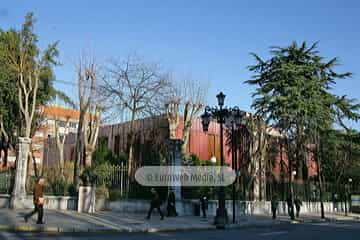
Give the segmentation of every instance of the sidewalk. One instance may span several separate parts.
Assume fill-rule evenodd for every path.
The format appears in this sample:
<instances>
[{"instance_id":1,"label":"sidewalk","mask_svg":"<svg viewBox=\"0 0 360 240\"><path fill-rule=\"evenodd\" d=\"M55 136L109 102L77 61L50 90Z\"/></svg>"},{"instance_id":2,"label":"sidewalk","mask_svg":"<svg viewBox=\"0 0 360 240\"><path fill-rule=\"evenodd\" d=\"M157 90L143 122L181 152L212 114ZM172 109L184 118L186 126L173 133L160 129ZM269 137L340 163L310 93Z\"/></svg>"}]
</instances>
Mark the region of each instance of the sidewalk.
<instances>
[{"instance_id":1,"label":"sidewalk","mask_svg":"<svg viewBox=\"0 0 360 240\"><path fill-rule=\"evenodd\" d=\"M348 213L348 214L346 217L344 213L325 213L325 219L328 221L359 221L360 219L360 214L352 213ZM317 219L320 217L320 213L310 213L312 214L307 214L303 217L305 221L309 219Z\"/></svg>"},{"instance_id":2,"label":"sidewalk","mask_svg":"<svg viewBox=\"0 0 360 240\"><path fill-rule=\"evenodd\" d=\"M80 213L73 211L65 211L45 210L45 225L36 225L36 215L25 224L23 217L24 213L31 211L30 209L22 210L0 209L0 230L7 231L30 231L53 232L149 232L172 231L217 229L212 223L214 217L210 217L206 220L196 216L176 217L166 218L162 221L156 213L150 220L145 220L145 214L128 214L113 212L98 212L92 215ZM234 224L229 224L227 228L267 227L271 227L281 224L298 223L321 222L326 220L321 220L319 216L311 215L303 216L295 221L291 221L288 216L279 216L277 220L273 220L268 216L253 215L255 216L241 216L237 218L238 223ZM339 216L331 215L326 216L333 220L339 218ZM351 220L355 218L347 217L342 216L341 220Z\"/></svg>"}]
</instances>

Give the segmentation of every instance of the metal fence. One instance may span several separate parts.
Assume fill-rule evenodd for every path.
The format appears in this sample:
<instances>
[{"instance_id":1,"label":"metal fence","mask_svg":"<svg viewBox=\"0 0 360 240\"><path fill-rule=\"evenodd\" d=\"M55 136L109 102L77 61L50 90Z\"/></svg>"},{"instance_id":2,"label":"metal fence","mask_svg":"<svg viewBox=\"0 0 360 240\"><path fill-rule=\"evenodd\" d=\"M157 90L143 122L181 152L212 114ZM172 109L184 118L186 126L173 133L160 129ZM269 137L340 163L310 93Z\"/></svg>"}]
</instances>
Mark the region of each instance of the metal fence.
<instances>
[{"instance_id":1,"label":"metal fence","mask_svg":"<svg viewBox=\"0 0 360 240\"><path fill-rule=\"evenodd\" d=\"M343 201L347 198L349 194L357 190L349 185L329 183L322 183L322 197L324 201ZM311 181L312 182L302 182L304 183L294 182L292 183L293 189L293 194L304 201L314 202L320 200L320 192L319 183ZM290 186L288 182L280 182L276 183L272 182L267 182L266 187L266 199L271 200L272 196L276 195L279 200L286 200L290 193Z\"/></svg>"},{"instance_id":2,"label":"metal fence","mask_svg":"<svg viewBox=\"0 0 360 240\"><path fill-rule=\"evenodd\" d=\"M12 190L12 187L14 182L15 176L14 171L8 170L0 172L0 194L10 194Z\"/></svg>"},{"instance_id":3,"label":"metal fence","mask_svg":"<svg viewBox=\"0 0 360 240\"><path fill-rule=\"evenodd\" d=\"M76 190L73 186L72 184L67 183L64 181L58 180L60 181L51 182L47 182L44 190L45 194L45 195L58 196L75 196L76 194ZM38 177L30 176L27 178L26 187L26 193L32 195L34 191L35 183Z\"/></svg>"},{"instance_id":4,"label":"metal fence","mask_svg":"<svg viewBox=\"0 0 360 240\"><path fill-rule=\"evenodd\" d=\"M134 177L128 176L128 166L122 163L121 165L107 165L95 169L95 173L96 177L95 184L97 187L104 186L109 189L109 199L113 200L121 198L128 198L147 199L151 198L151 193L150 191L151 187L144 186L135 181ZM167 187L157 187L156 189L162 199L166 199L167 193ZM140 167L141 166L136 166L135 170Z\"/></svg>"},{"instance_id":5,"label":"metal fence","mask_svg":"<svg viewBox=\"0 0 360 240\"><path fill-rule=\"evenodd\" d=\"M103 185L104 185L111 188L112 187L119 187L123 191L129 180L128 177L128 172L127 165L126 165L122 163L121 165L107 165L103 167L97 168L95 168L94 172L96 176L95 184L98 186Z\"/></svg>"},{"instance_id":6,"label":"metal fence","mask_svg":"<svg viewBox=\"0 0 360 240\"><path fill-rule=\"evenodd\" d=\"M146 199L151 197L150 191L150 187L143 186L139 184L132 178L128 176L128 169L126 164L122 164L120 165L106 165L95 170L96 180L95 182L96 186L104 186L108 188L110 192L110 198L114 199L125 198L141 198ZM320 200L320 192L317 182L306 182L302 183L296 182L292 182L293 194L304 201L311 201L315 202ZM350 194L351 188L346 188L342 185L337 185L330 183L323 183L323 201L342 201L346 198L346 194ZM217 199L218 188L214 187L182 187L182 196L186 199L197 199L203 194L207 194L210 199ZM289 195L290 190L289 183L273 182L266 182L266 200L270 200L275 193L278 199L285 201ZM240 200L253 200L252 194L242 192L240 186L236 188L235 199ZM226 199L232 199L232 185L225 187L225 195ZM164 199L166 199L167 191L167 187L156 188L160 196ZM254 191L251 187L248 191Z\"/></svg>"}]
</instances>

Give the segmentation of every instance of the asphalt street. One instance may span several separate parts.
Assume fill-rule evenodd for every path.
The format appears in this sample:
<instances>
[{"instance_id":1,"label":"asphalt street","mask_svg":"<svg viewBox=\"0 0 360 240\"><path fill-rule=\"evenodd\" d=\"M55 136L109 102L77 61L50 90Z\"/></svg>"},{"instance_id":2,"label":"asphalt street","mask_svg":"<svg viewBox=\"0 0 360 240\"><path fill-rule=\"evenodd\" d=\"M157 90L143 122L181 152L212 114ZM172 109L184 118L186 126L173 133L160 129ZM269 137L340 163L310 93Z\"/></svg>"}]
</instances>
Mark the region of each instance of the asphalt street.
<instances>
[{"instance_id":1,"label":"asphalt street","mask_svg":"<svg viewBox=\"0 0 360 240\"><path fill-rule=\"evenodd\" d=\"M270 239L283 240L287 239L294 240L336 240L360 240L360 222L347 222L333 222L298 224L290 224L282 225L270 228L229 229L225 230L197 231L168 232L158 233L133 234L123 233L98 233L50 234L40 233L0 232L0 239L36 239L40 240L45 239L61 240L82 239L113 239L142 240L152 239L169 240L191 240L189 239L204 240L243 239L256 240L272 240Z\"/></svg>"}]
</instances>

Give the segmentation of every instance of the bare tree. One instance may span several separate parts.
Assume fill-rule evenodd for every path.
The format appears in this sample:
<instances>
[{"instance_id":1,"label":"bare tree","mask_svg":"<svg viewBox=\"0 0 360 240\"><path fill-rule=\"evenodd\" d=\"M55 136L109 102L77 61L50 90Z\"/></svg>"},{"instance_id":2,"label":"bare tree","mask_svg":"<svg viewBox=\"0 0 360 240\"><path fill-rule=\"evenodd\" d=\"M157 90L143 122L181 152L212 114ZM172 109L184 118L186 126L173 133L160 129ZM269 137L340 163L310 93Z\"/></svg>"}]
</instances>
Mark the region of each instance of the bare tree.
<instances>
[{"instance_id":1,"label":"bare tree","mask_svg":"<svg viewBox=\"0 0 360 240\"><path fill-rule=\"evenodd\" d=\"M169 121L170 138L175 138L177 125L178 127L179 119L178 121L180 111L183 116L183 120L182 139L184 143L182 147L182 151L185 156L189 154L187 150L189 140L190 132L193 122L200 112L204 105L205 97L206 93L206 89L200 82L193 80L189 77L185 77L182 81L178 81L177 83L173 84L173 97L166 103L168 123Z\"/></svg>"},{"instance_id":2,"label":"bare tree","mask_svg":"<svg viewBox=\"0 0 360 240\"><path fill-rule=\"evenodd\" d=\"M5 129L2 118L0 118L0 141L4 142L3 143L3 146L0 146L0 159L1 157L1 153L2 149L4 151L3 166L4 167L8 166L7 165L8 155L8 151L9 145L8 147L9 141L9 137Z\"/></svg>"},{"instance_id":3,"label":"bare tree","mask_svg":"<svg viewBox=\"0 0 360 240\"><path fill-rule=\"evenodd\" d=\"M84 137L85 159L85 166L91 166L92 162L92 156L96 148L96 145L101 121L101 109L99 104L95 104L90 106L89 111L86 117L85 116L84 127Z\"/></svg>"},{"instance_id":4,"label":"bare tree","mask_svg":"<svg viewBox=\"0 0 360 240\"><path fill-rule=\"evenodd\" d=\"M54 122L55 134L56 144L59 154L59 163L60 173L63 178L64 176L64 163L65 165L64 156L64 147L66 139L66 137L69 132L70 118L68 117L66 120L64 127L63 126L64 131L61 135L59 129L59 119L57 118L55 118Z\"/></svg>"},{"instance_id":5,"label":"bare tree","mask_svg":"<svg viewBox=\"0 0 360 240\"><path fill-rule=\"evenodd\" d=\"M52 57L57 55L57 48L56 50L57 43L56 43L49 46L39 58L33 59L35 60L30 62L27 50L20 48L19 54L9 51L8 60L11 64L9 65L16 71L18 78L18 97L19 107L21 112L24 119L25 126L24 137L30 138L31 134L32 126L35 113L37 105L37 100L40 77L42 69L48 66L49 62Z\"/></svg>"},{"instance_id":6,"label":"bare tree","mask_svg":"<svg viewBox=\"0 0 360 240\"><path fill-rule=\"evenodd\" d=\"M254 185L254 195L255 199L259 200L263 200L265 196L266 184L265 185L266 180L265 173L266 166L265 160L268 153L268 144L269 136L267 132L266 126L264 122L259 116L250 116L250 124L248 125L252 134L253 134L253 138L250 155L251 157L251 164L253 167L253 174L250 183L253 181ZM248 190L251 188L248 186Z\"/></svg>"},{"instance_id":7,"label":"bare tree","mask_svg":"<svg viewBox=\"0 0 360 240\"><path fill-rule=\"evenodd\" d=\"M164 112L164 99L168 95L170 85L169 80L168 73L164 71L158 63L147 62L134 53L123 60L113 60L110 64L108 71L110 76L102 81L100 88L103 96L110 100L112 105L112 109L119 113L125 113L130 121L130 126L128 140L128 144L129 148L128 153L128 167L129 175L132 176L135 164L134 159L134 147L136 131L135 126L136 118L150 116Z\"/></svg>"},{"instance_id":8,"label":"bare tree","mask_svg":"<svg viewBox=\"0 0 360 240\"><path fill-rule=\"evenodd\" d=\"M74 163L74 184L78 185L79 175L82 169L83 159L84 141L83 135L85 126L87 121L86 119L86 115L90 108L93 101L98 73L95 57L91 57L84 53L79 59L76 65L77 76L78 84L79 112L80 112L77 132L76 145L75 147L76 151L76 155Z\"/></svg>"},{"instance_id":9,"label":"bare tree","mask_svg":"<svg viewBox=\"0 0 360 240\"><path fill-rule=\"evenodd\" d=\"M166 108L167 118L169 125L169 138L171 139L175 139L176 137L176 130L178 126L179 122L179 116L180 106L181 100L178 98L172 98L167 102L165 106Z\"/></svg>"}]
</instances>

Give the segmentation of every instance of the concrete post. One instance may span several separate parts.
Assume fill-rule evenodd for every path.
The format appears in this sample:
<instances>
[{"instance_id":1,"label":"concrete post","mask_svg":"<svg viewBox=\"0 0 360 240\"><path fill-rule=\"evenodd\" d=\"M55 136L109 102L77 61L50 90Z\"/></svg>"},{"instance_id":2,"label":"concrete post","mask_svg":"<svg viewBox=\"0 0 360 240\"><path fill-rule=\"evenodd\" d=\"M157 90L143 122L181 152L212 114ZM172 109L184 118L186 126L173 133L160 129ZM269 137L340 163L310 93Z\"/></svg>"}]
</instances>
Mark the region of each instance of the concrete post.
<instances>
[{"instance_id":1,"label":"concrete post","mask_svg":"<svg viewBox=\"0 0 360 240\"><path fill-rule=\"evenodd\" d=\"M12 194L10 203L10 207L15 209L20 208L24 208L24 204L26 197L26 190L27 166L30 148L31 140L30 138L25 138L19 137L18 141L17 150L16 163L16 167L15 180Z\"/></svg>"},{"instance_id":2,"label":"concrete post","mask_svg":"<svg viewBox=\"0 0 360 240\"><path fill-rule=\"evenodd\" d=\"M92 214L95 213L95 200L96 202L95 195L95 187L93 186L81 186L79 187L78 202L78 212L80 213L85 212L83 213L88 213Z\"/></svg>"}]
</instances>

